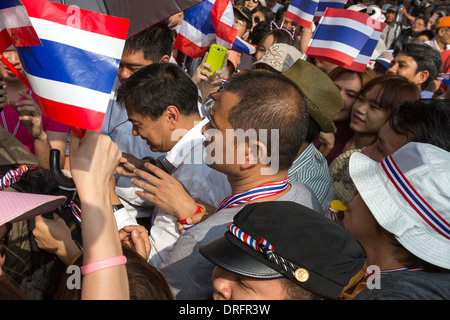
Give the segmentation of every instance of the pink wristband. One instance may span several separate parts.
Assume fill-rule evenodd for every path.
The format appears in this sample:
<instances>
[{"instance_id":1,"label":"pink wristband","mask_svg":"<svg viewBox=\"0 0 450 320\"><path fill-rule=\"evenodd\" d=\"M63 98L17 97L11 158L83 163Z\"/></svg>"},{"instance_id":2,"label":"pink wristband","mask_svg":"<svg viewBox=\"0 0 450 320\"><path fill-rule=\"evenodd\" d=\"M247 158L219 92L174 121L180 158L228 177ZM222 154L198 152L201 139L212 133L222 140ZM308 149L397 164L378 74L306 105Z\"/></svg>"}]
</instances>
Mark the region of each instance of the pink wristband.
<instances>
[{"instance_id":1,"label":"pink wristband","mask_svg":"<svg viewBox=\"0 0 450 320\"><path fill-rule=\"evenodd\" d=\"M86 265L81 267L82 276L83 275L84 275L97 271L108 268L125 264L127 261L126 257L122 255L123 256L118 256L103 260Z\"/></svg>"}]
</instances>

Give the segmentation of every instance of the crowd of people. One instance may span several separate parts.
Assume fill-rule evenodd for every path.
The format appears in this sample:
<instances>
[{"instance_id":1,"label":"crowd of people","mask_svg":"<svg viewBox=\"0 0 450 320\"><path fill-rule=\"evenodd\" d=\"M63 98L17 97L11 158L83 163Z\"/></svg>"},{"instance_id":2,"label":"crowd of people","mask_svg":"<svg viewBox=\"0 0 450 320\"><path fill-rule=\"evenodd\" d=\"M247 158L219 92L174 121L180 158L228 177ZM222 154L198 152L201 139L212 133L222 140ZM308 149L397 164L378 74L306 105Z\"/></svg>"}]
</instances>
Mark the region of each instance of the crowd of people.
<instances>
[{"instance_id":1,"label":"crowd of people","mask_svg":"<svg viewBox=\"0 0 450 320\"><path fill-rule=\"evenodd\" d=\"M377 11L386 25L365 72L357 72L304 54L316 27L305 28L286 18L289 1L263 0L234 0L234 25L239 37L256 47L254 55L228 49L221 68L214 71L206 61L208 54L192 59L173 45L184 15L182 11L134 35L127 39L101 132L87 131L82 137L42 113L35 95L5 65L1 64L0 108L2 119L0 129L0 299L63 300L121 299L144 300L450 300L450 77L450 9L445 1L349 0L344 8L370 14ZM20 72L25 73L16 49L10 48L2 54ZM75 186L59 185L54 178L55 170L60 170ZM60 151L56 168L50 165L52 149Z\"/></svg>"}]
</instances>

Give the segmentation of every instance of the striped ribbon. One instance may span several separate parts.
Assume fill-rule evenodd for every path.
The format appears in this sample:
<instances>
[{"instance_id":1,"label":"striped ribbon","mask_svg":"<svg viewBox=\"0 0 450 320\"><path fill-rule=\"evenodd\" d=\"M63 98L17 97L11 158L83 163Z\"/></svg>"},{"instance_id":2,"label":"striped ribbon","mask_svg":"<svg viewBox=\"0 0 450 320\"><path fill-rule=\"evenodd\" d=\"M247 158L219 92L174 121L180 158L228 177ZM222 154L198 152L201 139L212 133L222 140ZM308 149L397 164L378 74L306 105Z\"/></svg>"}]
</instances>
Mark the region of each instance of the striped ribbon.
<instances>
[{"instance_id":1,"label":"striped ribbon","mask_svg":"<svg viewBox=\"0 0 450 320\"><path fill-rule=\"evenodd\" d=\"M423 220L445 238L450 240L450 224L435 211L431 206L419 193L407 179L399 168L391 155L387 156L381 164L383 169L398 191L409 204L419 215Z\"/></svg>"},{"instance_id":2,"label":"striped ribbon","mask_svg":"<svg viewBox=\"0 0 450 320\"><path fill-rule=\"evenodd\" d=\"M0 183L0 191L1 191L18 181L19 181L20 177L27 171L28 171L28 167L25 165L21 165L18 169L10 170L1 178Z\"/></svg>"},{"instance_id":3,"label":"striped ribbon","mask_svg":"<svg viewBox=\"0 0 450 320\"><path fill-rule=\"evenodd\" d=\"M252 248L257 251L260 252L260 245L263 245L271 251L275 251L273 247L268 241L261 237L258 241L243 231L234 224L230 222L227 226L229 230L233 235Z\"/></svg>"},{"instance_id":4,"label":"striped ribbon","mask_svg":"<svg viewBox=\"0 0 450 320\"><path fill-rule=\"evenodd\" d=\"M79 224L81 225L81 218L80 213L81 215L81 210L77 204L72 201L66 206L70 207L72 213Z\"/></svg>"},{"instance_id":5,"label":"striped ribbon","mask_svg":"<svg viewBox=\"0 0 450 320\"><path fill-rule=\"evenodd\" d=\"M234 194L226 198L220 203L215 212L217 212L225 208L232 208L250 201L267 197L279 194L287 189L289 185L287 177L286 179L273 182L261 185L246 192Z\"/></svg>"}]
</instances>

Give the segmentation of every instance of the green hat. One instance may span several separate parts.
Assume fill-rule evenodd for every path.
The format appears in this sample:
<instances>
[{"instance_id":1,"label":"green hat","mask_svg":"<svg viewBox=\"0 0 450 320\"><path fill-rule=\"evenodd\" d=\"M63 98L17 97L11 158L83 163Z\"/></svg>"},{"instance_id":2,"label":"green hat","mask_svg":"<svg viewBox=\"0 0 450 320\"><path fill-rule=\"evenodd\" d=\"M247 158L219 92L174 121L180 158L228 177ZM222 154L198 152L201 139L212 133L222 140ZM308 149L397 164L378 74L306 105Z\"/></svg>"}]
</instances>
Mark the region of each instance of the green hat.
<instances>
[{"instance_id":1,"label":"green hat","mask_svg":"<svg viewBox=\"0 0 450 320\"><path fill-rule=\"evenodd\" d=\"M337 87L327 74L311 63L300 59L293 64L291 68L284 72L282 74L297 84L297 85L303 92L306 97L309 115L317 122L323 132L332 133L336 133L336 127L333 121L337 114L344 107L344 101L342 96Z\"/></svg>"}]
</instances>

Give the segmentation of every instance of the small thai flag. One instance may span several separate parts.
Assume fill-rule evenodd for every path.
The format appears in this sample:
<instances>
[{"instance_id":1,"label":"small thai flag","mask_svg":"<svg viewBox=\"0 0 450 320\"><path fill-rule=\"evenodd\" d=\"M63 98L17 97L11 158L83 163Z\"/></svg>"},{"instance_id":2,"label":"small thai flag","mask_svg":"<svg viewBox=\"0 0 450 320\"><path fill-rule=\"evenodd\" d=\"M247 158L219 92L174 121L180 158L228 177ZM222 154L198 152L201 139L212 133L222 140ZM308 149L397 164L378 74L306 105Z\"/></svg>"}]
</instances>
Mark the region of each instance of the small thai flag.
<instances>
[{"instance_id":1,"label":"small thai flag","mask_svg":"<svg viewBox=\"0 0 450 320\"><path fill-rule=\"evenodd\" d=\"M237 37L238 31L233 28L234 20L234 14L231 0L207 0L186 10L184 18L174 44L176 48L192 58L196 58L202 56L213 42L233 50L244 52L251 54L255 52L255 47Z\"/></svg>"},{"instance_id":2,"label":"small thai flag","mask_svg":"<svg viewBox=\"0 0 450 320\"><path fill-rule=\"evenodd\" d=\"M376 21L366 14L354 11L343 9L337 9L327 8L318 25L308 47L305 51L306 55L336 64L342 66L351 65L374 34L374 27L382 23Z\"/></svg>"},{"instance_id":3,"label":"small thai flag","mask_svg":"<svg viewBox=\"0 0 450 320\"><path fill-rule=\"evenodd\" d=\"M110 16L43 0L22 0L32 23L43 46L23 47L17 49L32 90L36 95L41 108L45 115L54 120L72 127L96 131L100 131L118 69L128 29L129 20Z\"/></svg>"},{"instance_id":4,"label":"small thai flag","mask_svg":"<svg viewBox=\"0 0 450 320\"><path fill-rule=\"evenodd\" d=\"M324 13L326 9L327 8L344 9L347 0L320 0L316 11L314 15L314 19L312 19L316 22L318 22Z\"/></svg>"},{"instance_id":5,"label":"small thai flag","mask_svg":"<svg viewBox=\"0 0 450 320\"><path fill-rule=\"evenodd\" d=\"M320 1L321 0L291 0L284 17L293 21L299 25L306 28L310 28Z\"/></svg>"},{"instance_id":6,"label":"small thai flag","mask_svg":"<svg viewBox=\"0 0 450 320\"><path fill-rule=\"evenodd\" d=\"M0 3L0 46L1 52L5 51L12 43L16 47L32 46L41 45L39 38L34 29L25 9L19 0L2 0Z\"/></svg>"}]
</instances>

